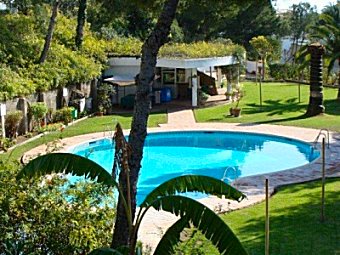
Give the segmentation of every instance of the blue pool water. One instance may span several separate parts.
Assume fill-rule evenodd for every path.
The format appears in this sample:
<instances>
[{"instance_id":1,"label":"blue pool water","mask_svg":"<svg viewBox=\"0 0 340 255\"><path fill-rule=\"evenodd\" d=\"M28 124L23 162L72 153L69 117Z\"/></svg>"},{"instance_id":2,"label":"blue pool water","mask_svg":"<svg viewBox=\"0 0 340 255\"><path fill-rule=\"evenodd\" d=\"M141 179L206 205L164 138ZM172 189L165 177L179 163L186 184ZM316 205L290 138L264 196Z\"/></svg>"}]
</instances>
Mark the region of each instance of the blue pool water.
<instances>
[{"instance_id":1,"label":"blue pool water","mask_svg":"<svg viewBox=\"0 0 340 255\"><path fill-rule=\"evenodd\" d=\"M272 172L288 169L303 165L309 163L319 157L320 153L312 148L309 144L294 140L282 137L237 132L203 131L191 131L189 132L177 132L155 133L148 134L145 144L141 170L137 188L138 192L137 201L141 202L146 195L161 183L174 177L183 175L196 174L209 176L229 182L237 178L247 176ZM104 167L109 172L111 172L113 160L113 145L111 139L104 139L84 144L78 146L73 149L72 153L87 157Z\"/></svg>"}]
</instances>

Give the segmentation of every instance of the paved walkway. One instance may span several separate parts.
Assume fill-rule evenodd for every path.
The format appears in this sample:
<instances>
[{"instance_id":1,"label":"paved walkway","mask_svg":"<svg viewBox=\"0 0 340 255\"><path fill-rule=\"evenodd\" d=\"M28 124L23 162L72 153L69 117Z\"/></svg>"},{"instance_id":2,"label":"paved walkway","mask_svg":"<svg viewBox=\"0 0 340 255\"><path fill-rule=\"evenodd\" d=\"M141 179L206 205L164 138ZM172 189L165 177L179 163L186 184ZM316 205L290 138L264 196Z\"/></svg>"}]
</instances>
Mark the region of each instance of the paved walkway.
<instances>
[{"instance_id":1,"label":"paved walkway","mask_svg":"<svg viewBox=\"0 0 340 255\"><path fill-rule=\"evenodd\" d=\"M321 177L321 158L309 164L292 169L266 174L247 177L242 177L233 182L232 185L239 189L247 195L247 198L240 203L233 201L211 197L200 199L200 201L219 213L245 207L264 200L264 182L267 177L269 180L271 194L276 187L293 183L298 183L318 179ZM195 130L214 130L237 131L277 135L301 140L312 143L318 134L319 130L276 125L256 124L240 124L218 123L196 123L192 110L188 109L180 108L168 112L168 124L162 124L157 128L149 128L148 132L172 131ZM142 223L139 234L139 239L145 244L154 249L167 228L176 221L176 217L169 213L165 212L160 212L153 210L149 210ZM330 133L330 148L326 148L326 162L327 176L332 177L340 177L340 133ZM96 133L63 139L62 144L64 150L68 150L74 145L95 139L99 139L108 134L102 133ZM25 154L26 159L39 155L45 152L47 148L45 144L30 151Z\"/></svg>"}]
</instances>

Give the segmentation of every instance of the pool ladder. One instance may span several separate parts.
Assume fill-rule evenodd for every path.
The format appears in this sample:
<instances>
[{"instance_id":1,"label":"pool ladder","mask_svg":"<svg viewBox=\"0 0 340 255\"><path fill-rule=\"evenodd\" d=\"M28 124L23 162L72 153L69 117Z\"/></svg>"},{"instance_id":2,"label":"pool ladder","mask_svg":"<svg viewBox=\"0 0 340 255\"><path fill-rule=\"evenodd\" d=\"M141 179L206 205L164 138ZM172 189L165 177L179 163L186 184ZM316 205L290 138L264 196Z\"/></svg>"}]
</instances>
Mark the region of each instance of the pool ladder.
<instances>
[{"instance_id":1,"label":"pool ladder","mask_svg":"<svg viewBox=\"0 0 340 255\"><path fill-rule=\"evenodd\" d=\"M232 179L228 177L228 171L231 170L235 173L237 173L237 168L234 166L229 166L225 169L223 177L222 176L221 181L224 181L222 182L227 181L229 183L231 183L233 180Z\"/></svg>"},{"instance_id":2,"label":"pool ladder","mask_svg":"<svg viewBox=\"0 0 340 255\"><path fill-rule=\"evenodd\" d=\"M329 148L330 144L330 139L329 130L327 129L320 129L319 133L318 134L313 143L313 149L316 149L319 139L321 136L326 139L327 139L327 148Z\"/></svg>"}]
</instances>

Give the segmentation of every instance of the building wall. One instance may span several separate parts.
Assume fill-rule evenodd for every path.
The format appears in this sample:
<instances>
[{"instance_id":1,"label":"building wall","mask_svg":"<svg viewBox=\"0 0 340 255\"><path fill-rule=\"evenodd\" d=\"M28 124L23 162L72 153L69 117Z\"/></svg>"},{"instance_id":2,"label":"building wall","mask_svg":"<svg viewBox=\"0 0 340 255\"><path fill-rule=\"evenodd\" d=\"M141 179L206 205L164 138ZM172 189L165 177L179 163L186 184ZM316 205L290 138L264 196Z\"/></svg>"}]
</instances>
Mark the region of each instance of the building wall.
<instances>
[{"instance_id":1,"label":"building wall","mask_svg":"<svg viewBox=\"0 0 340 255\"><path fill-rule=\"evenodd\" d=\"M52 109L54 111L62 107L62 89L58 89L45 92L43 92L41 96L37 93L26 96L22 98L16 98L9 100L5 102L0 102L1 103L6 105L6 113L8 114L15 111L20 110L22 111L25 117L21 122L19 129L19 134L23 134L30 130L30 121L28 111L29 113L29 106L33 103L40 102L38 101L42 99L46 104L48 109ZM67 105L73 89L78 89L85 93L85 97L89 97L96 93L95 92L96 86L92 86L94 81L91 82L69 86L67 87L68 95L65 99Z\"/></svg>"}]
</instances>

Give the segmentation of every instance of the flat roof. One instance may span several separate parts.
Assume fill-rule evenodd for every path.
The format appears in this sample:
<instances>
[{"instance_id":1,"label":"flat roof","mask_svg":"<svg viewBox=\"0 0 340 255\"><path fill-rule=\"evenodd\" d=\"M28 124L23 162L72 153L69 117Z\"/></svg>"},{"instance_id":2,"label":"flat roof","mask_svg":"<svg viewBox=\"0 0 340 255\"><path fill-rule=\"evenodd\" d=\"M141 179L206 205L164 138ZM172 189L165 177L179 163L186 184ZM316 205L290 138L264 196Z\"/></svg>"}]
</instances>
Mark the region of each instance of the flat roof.
<instances>
[{"instance_id":1,"label":"flat roof","mask_svg":"<svg viewBox=\"0 0 340 255\"><path fill-rule=\"evenodd\" d=\"M191 68L198 68L216 66L224 66L236 64L239 62L232 56L225 56L223 57L200 58L192 59L171 59L161 58L157 59L157 67L180 68L188 69ZM139 66L141 62L141 58L131 57L110 57L109 62L110 66Z\"/></svg>"}]
</instances>

